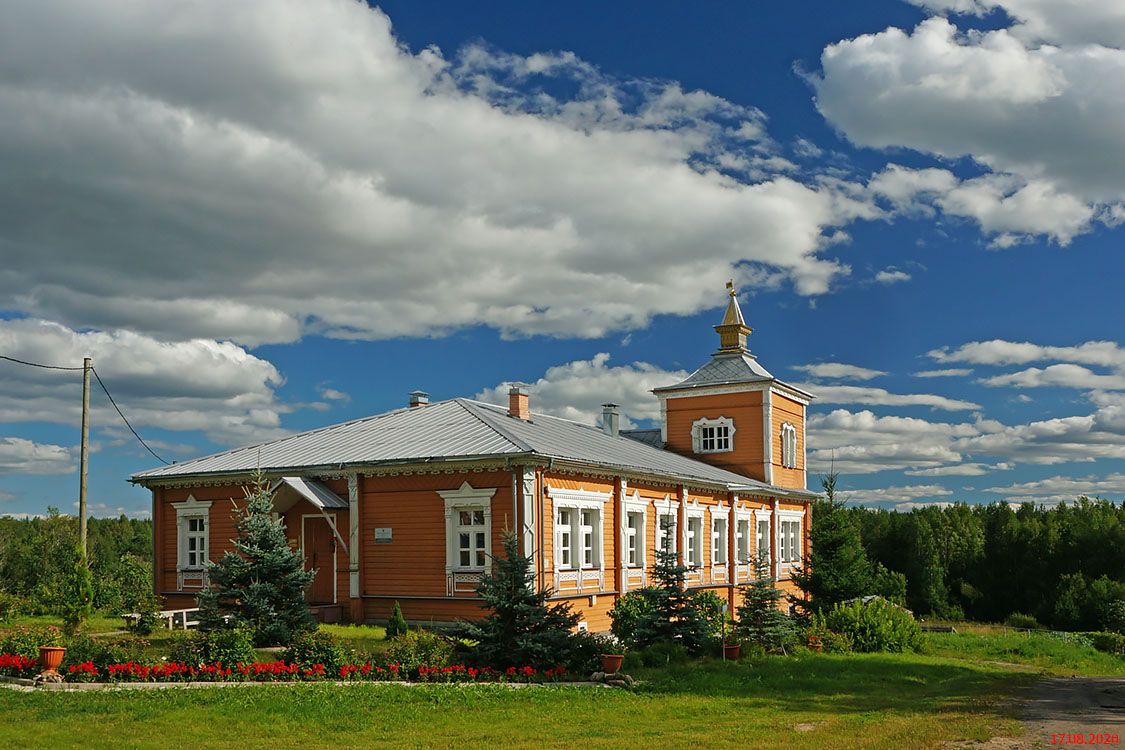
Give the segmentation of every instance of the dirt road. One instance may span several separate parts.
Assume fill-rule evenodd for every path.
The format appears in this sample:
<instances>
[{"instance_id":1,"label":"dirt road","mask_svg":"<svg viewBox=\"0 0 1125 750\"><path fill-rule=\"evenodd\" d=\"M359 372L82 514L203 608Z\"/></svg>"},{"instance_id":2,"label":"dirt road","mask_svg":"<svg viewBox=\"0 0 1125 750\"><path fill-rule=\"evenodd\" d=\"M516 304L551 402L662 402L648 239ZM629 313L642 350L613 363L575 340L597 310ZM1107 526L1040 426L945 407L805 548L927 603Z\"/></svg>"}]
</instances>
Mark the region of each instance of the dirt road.
<instances>
[{"instance_id":1,"label":"dirt road","mask_svg":"<svg viewBox=\"0 0 1125 750\"><path fill-rule=\"evenodd\" d=\"M1122 748L1125 735L1125 678L1056 678L1042 681L1031 690L1021 716L1026 730L1022 746L1030 748L1091 745L1109 748Z\"/></svg>"}]
</instances>

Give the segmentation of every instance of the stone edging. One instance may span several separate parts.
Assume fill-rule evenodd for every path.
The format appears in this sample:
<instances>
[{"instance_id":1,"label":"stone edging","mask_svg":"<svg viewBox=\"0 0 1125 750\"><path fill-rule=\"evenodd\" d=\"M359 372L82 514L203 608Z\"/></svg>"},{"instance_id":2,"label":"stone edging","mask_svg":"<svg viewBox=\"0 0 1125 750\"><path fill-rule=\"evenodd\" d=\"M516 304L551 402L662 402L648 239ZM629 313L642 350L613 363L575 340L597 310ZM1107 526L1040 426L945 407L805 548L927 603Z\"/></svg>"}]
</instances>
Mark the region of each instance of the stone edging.
<instances>
[{"instance_id":1,"label":"stone edging","mask_svg":"<svg viewBox=\"0 0 1125 750\"><path fill-rule=\"evenodd\" d=\"M25 692L44 691L67 692L181 689L226 688L268 686L284 686L320 684L344 687L363 685L395 685L407 687L432 686L442 686L462 688L479 685L495 685L509 688L556 687L590 687L603 688L612 687L602 682L587 681L543 683L491 682L423 682L370 680L366 681L278 681L184 682L56 683L46 683L36 684L32 679L4 676L0 675L0 687Z\"/></svg>"}]
</instances>

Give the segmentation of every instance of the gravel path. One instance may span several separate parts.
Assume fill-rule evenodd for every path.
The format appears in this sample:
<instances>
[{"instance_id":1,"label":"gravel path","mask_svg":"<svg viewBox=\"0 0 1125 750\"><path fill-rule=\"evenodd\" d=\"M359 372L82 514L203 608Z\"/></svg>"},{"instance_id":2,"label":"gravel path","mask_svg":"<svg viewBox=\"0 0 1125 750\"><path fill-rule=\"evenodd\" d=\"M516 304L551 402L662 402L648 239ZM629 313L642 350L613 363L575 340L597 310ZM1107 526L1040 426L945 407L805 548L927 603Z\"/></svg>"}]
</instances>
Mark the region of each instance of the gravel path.
<instances>
[{"instance_id":1,"label":"gravel path","mask_svg":"<svg viewBox=\"0 0 1125 750\"><path fill-rule=\"evenodd\" d=\"M1080 744L1114 748L1123 748L1122 737L1125 733L1125 678L1056 678L1042 681L1031 690L1021 716L1025 726L1024 746L1030 748L1071 746ZM1118 741L1114 742L1112 735L1116 735Z\"/></svg>"}]
</instances>

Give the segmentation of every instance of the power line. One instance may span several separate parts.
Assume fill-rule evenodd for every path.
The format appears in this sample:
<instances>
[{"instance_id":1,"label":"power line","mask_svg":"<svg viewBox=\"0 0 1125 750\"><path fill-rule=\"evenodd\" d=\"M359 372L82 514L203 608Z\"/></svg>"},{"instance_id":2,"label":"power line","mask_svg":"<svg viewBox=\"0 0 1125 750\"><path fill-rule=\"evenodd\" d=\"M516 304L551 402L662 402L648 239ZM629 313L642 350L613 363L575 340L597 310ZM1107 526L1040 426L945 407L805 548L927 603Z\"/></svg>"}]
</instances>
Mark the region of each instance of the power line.
<instances>
[{"instance_id":1,"label":"power line","mask_svg":"<svg viewBox=\"0 0 1125 750\"><path fill-rule=\"evenodd\" d=\"M130 423L120 408L115 401L94 367L90 367L99 385L123 421L135 437L149 453L164 464L169 465L171 463L160 456L144 441Z\"/></svg>"},{"instance_id":2,"label":"power line","mask_svg":"<svg viewBox=\"0 0 1125 750\"><path fill-rule=\"evenodd\" d=\"M134 436L149 453L167 466L171 463L160 456L144 441L133 427L116 402L95 369L91 365L90 370L94 375L99 385L125 424ZM85 367L66 367L50 365L22 360L4 355L0 355L0 360L4 360L19 364L43 369L65 371L82 371Z\"/></svg>"},{"instance_id":3,"label":"power line","mask_svg":"<svg viewBox=\"0 0 1125 750\"><path fill-rule=\"evenodd\" d=\"M80 371L84 369L83 367L66 367L50 365L26 361L3 355L0 355L0 359L20 364L44 369L66 371Z\"/></svg>"}]
</instances>

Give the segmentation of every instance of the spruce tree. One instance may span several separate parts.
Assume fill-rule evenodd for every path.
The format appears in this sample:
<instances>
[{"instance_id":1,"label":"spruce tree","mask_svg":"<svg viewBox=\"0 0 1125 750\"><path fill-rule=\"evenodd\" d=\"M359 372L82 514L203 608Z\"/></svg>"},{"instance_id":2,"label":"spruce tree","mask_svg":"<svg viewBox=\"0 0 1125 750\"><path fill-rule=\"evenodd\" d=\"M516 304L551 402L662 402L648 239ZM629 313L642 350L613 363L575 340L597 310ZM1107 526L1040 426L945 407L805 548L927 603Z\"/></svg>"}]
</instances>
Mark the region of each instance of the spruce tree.
<instances>
[{"instance_id":1,"label":"spruce tree","mask_svg":"<svg viewBox=\"0 0 1125 750\"><path fill-rule=\"evenodd\" d=\"M493 557L493 571L482 574L478 592L488 613L483 619L462 624L458 631L460 637L475 642L474 655L478 663L499 669L528 666L540 669L571 665L578 642L573 632L580 619L568 602L549 604L550 590L535 590L532 573L533 559L519 555L518 536L514 531L506 530L502 537L504 557Z\"/></svg>"},{"instance_id":2,"label":"spruce tree","mask_svg":"<svg viewBox=\"0 0 1125 750\"><path fill-rule=\"evenodd\" d=\"M393 609L385 630L385 635L386 639L392 639L406 634L409 630L408 625L404 616L399 601L394 601Z\"/></svg>"},{"instance_id":3,"label":"spruce tree","mask_svg":"<svg viewBox=\"0 0 1125 750\"><path fill-rule=\"evenodd\" d=\"M736 635L743 639L768 651L784 651L785 645L795 639L796 631L792 619L779 609L784 595L776 586L776 580L770 576L768 558L763 554L755 561L755 578L740 587L743 602L737 609Z\"/></svg>"},{"instance_id":4,"label":"spruce tree","mask_svg":"<svg viewBox=\"0 0 1125 750\"><path fill-rule=\"evenodd\" d=\"M838 602L874 593L873 568L866 554L858 528L841 503L835 499L835 490L838 474L832 473L822 478L822 486L825 491L825 500L814 502L810 532L810 551L801 570L793 571L792 580L805 594L805 598L791 600L800 607L820 611Z\"/></svg>"},{"instance_id":5,"label":"spruce tree","mask_svg":"<svg viewBox=\"0 0 1125 750\"><path fill-rule=\"evenodd\" d=\"M243 627L249 630L256 645L287 645L297 633L315 630L316 626L305 599L305 593L315 576L316 571L305 571L301 555L291 549L281 522L272 516L272 494L260 474L247 494L242 515L237 525L238 536L234 541L235 551L228 551L219 561L208 566L211 587L197 595L201 630L214 630L232 626Z\"/></svg>"},{"instance_id":6,"label":"spruce tree","mask_svg":"<svg viewBox=\"0 0 1125 750\"><path fill-rule=\"evenodd\" d=\"M637 623L635 635L635 646L643 647L659 643L672 643L681 645L690 654L699 655L707 645L709 629L706 617L698 603L686 590L685 579L687 568L679 563L676 552L669 549L657 549L652 574L655 584L642 590L651 603L651 608Z\"/></svg>"}]
</instances>

